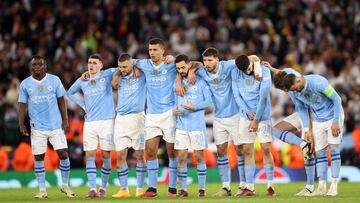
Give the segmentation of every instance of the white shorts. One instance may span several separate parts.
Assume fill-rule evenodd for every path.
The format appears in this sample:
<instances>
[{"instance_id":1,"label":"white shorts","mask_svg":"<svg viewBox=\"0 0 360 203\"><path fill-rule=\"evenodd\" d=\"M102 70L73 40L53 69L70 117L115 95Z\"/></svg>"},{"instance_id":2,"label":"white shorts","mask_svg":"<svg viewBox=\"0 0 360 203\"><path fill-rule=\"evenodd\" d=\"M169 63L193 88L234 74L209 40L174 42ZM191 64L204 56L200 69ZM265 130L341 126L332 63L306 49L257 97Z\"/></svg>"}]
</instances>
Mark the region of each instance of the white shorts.
<instances>
[{"instance_id":1,"label":"white shorts","mask_svg":"<svg viewBox=\"0 0 360 203\"><path fill-rule=\"evenodd\" d=\"M240 117L238 114L230 117L220 118L214 117L213 124L213 133L216 146L217 145L218 145L237 139L239 132L238 134L239 121Z\"/></svg>"},{"instance_id":2,"label":"white shorts","mask_svg":"<svg viewBox=\"0 0 360 203\"><path fill-rule=\"evenodd\" d=\"M284 121L290 124L295 127L298 131L301 131L301 138L304 139L305 137L305 132L303 130L303 124L300 116L299 113L295 112L294 113L284 118L282 121Z\"/></svg>"},{"instance_id":3,"label":"white shorts","mask_svg":"<svg viewBox=\"0 0 360 203\"><path fill-rule=\"evenodd\" d=\"M271 122L270 120L262 121L259 122L258 130L255 132L249 132L248 128L251 122L242 117L240 117L239 128L239 139L234 140L234 144L236 145L243 144L255 143L256 137L258 137L260 142L261 143L273 142L272 131Z\"/></svg>"},{"instance_id":4,"label":"white shorts","mask_svg":"<svg viewBox=\"0 0 360 203\"><path fill-rule=\"evenodd\" d=\"M99 143L100 145L100 149L106 151L110 151L114 149L113 130L114 122L112 119L110 120L92 121L84 123L84 132L83 141L84 151L90 151L97 150L98 146Z\"/></svg>"},{"instance_id":5,"label":"white shorts","mask_svg":"<svg viewBox=\"0 0 360 203\"><path fill-rule=\"evenodd\" d=\"M333 121L334 120L330 120L323 122L313 122L313 133L315 145L315 151L318 151L323 149L329 145L327 144L340 144L342 138L343 130L344 119L344 115L342 115L340 119L340 128L341 132L339 136L338 137L334 137L332 133L331 128Z\"/></svg>"},{"instance_id":6,"label":"white shorts","mask_svg":"<svg viewBox=\"0 0 360 203\"><path fill-rule=\"evenodd\" d=\"M67 142L66 137L63 130L62 129L58 129L50 131L33 130L32 128L31 133L31 143L32 151L33 155L38 155L43 154L46 152L48 140L50 142L54 149L54 150L65 149L67 148Z\"/></svg>"},{"instance_id":7,"label":"white shorts","mask_svg":"<svg viewBox=\"0 0 360 203\"><path fill-rule=\"evenodd\" d=\"M175 141L175 123L176 125L175 117L172 112L172 109L168 111L160 114L147 114L145 120L145 139L148 140L153 138L157 136L163 136L163 138L166 142L170 143L174 143Z\"/></svg>"},{"instance_id":8,"label":"white shorts","mask_svg":"<svg viewBox=\"0 0 360 203\"><path fill-rule=\"evenodd\" d=\"M124 149L132 147L135 150L143 150L145 147L144 126L145 124L145 116L144 112L139 112L141 113L137 113L125 115L117 115L115 120L114 135L115 150L120 151Z\"/></svg>"},{"instance_id":9,"label":"white shorts","mask_svg":"<svg viewBox=\"0 0 360 203\"><path fill-rule=\"evenodd\" d=\"M193 131L189 132L177 129L176 132L175 140L175 144L174 148L177 150L184 150L188 149L193 150L202 150L206 148L206 140L205 133L202 131Z\"/></svg>"}]
</instances>

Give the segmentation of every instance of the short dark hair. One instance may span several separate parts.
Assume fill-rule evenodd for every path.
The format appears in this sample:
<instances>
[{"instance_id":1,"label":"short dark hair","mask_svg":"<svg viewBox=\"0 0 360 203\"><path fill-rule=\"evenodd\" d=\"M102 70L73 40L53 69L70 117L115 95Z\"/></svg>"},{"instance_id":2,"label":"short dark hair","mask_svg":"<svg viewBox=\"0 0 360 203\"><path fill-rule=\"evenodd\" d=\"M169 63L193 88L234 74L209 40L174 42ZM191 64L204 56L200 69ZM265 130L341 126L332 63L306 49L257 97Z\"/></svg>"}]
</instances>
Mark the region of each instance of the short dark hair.
<instances>
[{"instance_id":1,"label":"short dark hair","mask_svg":"<svg viewBox=\"0 0 360 203\"><path fill-rule=\"evenodd\" d=\"M165 46L165 44L163 40L159 38L153 38L149 40L149 45L154 45L159 44L163 49Z\"/></svg>"},{"instance_id":2,"label":"short dark hair","mask_svg":"<svg viewBox=\"0 0 360 203\"><path fill-rule=\"evenodd\" d=\"M291 86L293 86L295 82L296 76L293 74L288 74L284 77L283 82L284 87L286 90L290 90Z\"/></svg>"},{"instance_id":3,"label":"short dark hair","mask_svg":"<svg viewBox=\"0 0 360 203\"><path fill-rule=\"evenodd\" d=\"M241 54L243 55L239 55L235 60L235 63L238 69L244 72L245 72L248 67L249 67L250 63L250 61L247 55Z\"/></svg>"},{"instance_id":4,"label":"short dark hair","mask_svg":"<svg viewBox=\"0 0 360 203\"><path fill-rule=\"evenodd\" d=\"M101 62L103 62L102 57L101 58L100 54L93 54L91 55L90 55L89 59L97 59Z\"/></svg>"},{"instance_id":5,"label":"short dark hair","mask_svg":"<svg viewBox=\"0 0 360 203\"><path fill-rule=\"evenodd\" d=\"M33 55L30 60L28 65L30 65L32 60L42 60L44 62L45 66L47 65L47 61L46 60L43 56L37 55Z\"/></svg>"},{"instance_id":6,"label":"short dark hair","mask_svg":"<svg viewBox=\"0 0 360 203\"><path fill-rule=\"evenodd\" d=\"M214 57L219 57L219 53L217 49L213 47L210 47L206 49L202 54L203 57L213 56Z\"/></svg>"},{"instance_id":7,"label":"short dark hair","mask_svg":"<svg viewBox=\"0 0 360 203\"><path fill-rule=\"evenodd\" d=\"M184 61L185 63L189 63L190 62L190 58L186 55L184 54L180 54L176 56L175 59L175 63L180 63L178 62Z\"/></svg>"},{"instance_id":8,"label":"short dark hair","mask_svg":"<svg viewBox=\"0 0 360 203\"><path fill-rule=\"evenodd\" d=\"M276 89L277 88L283 90L287 90L284 87L284 77L288 74L284 71L280 71L280 72L273 74L272 79L273 83Z\"/></svg>"},{"instance_id":9,"label":"short dark hair","mask_svg":"<svg viewBox=\"0 0 360 203\"><path fill-rule=\"evenodd\" d=\"M121 54L118 58L118 62L123 62L129 60L131 60L132 57L127 53L125 53Z\"/></svg>"}]
</instances>

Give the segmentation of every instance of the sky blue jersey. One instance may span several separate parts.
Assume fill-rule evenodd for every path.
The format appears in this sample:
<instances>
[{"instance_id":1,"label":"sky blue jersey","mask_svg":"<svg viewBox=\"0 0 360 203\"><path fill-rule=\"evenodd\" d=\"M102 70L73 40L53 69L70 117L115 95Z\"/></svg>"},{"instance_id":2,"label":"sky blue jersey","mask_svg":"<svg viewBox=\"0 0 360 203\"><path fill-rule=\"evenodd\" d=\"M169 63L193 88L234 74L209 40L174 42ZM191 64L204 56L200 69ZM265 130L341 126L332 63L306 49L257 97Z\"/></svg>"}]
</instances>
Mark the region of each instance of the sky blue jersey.
<instances>
[{"instance_id":1,"label":"sky blue jersey","mask_svg":"<svg viewBox=\"0 0 360 203\"><path fill-rule=\"evenodd\" d=\"M233 95L231 75L231 71L236 68L237 68L234 60L230 60L226 61L219 61L219 68L217 74L212 74L207 71L205 67L201 68L196 73L205 80L209 86L212 93L212 99L214 104L215 112L215 117L222 118L226 117L230 117L236 114L239 114L239 109L236 103L235 99Z\"/></svg>"},{"instance_id":2,"label":"sky blue jersey","mask_svg":"<svg viewBox=\"0 0 360 203\"><path fill-rule=\"evenodd\" d=\"M176 100L175 104L179 107L177 108L185 114L181 116L176 116L176 128L182 130L190 132L191 131L205 131L205 113L204 108L212 106L212 98L211 100L212 95L209 87L203 79L198 78L194 85L187 85L187 79L185 78L181 81L186 91L184 97L179 96L175 94ZM191 102L195 106L195 110L186 110L180 105L188 103L186 102ZM174 94L176 88L174 86Z\"/></svg>"},{"instance_id":3,"label":"sky blue jersey","mask_svg":"<svg viewBox=\"0 0 360 203\"><path fill-rule=\"evenodd\" d=\"M158 114L163 113L173 108L175 103L174 98L173 86L176 80L177 72L175 65L175 63L166 64L162 63L156 67L150 59L137 60L135 66L140 69L144 72L146 78L147 98L146 102L147 106L147 113L154 114Z\"/></svg>"},{"instance_id":4,"label":"sky blue jersey","mask_svg":"<svg viewBox=\"0 0 360 203\"><path fill-rule=\"evenodd\" d=\"M114 108L114 101L113 97L111 81L113 76L116 72L117 68L110 68L106 70L101 71L99 75L93 78L86 80L77 79L75 83L71 86L67 93L68 98L81 107L85 109L86 113L85 120L88 121L97 121L104 120L113 119L115 115ZM81 90L84 96L84 100L79 99L74 95Z\"/></svg>"},{"instance_id":5,"label":"sky blue jersey","mask_svg":"<svg viewBox=\"0 0 360 203\"><path fill-rule=\"evenodd\" d=\"M289 91L289 96L293 97L295 101L294 101L300 114L303 123L305 128L309 128L309 119L307 109L311 107L313 114L313 121L318 122L322 122L326 121L331 120L340 124L340 117L343 113L343 110L340 97L335 90L329 83L327 79L322 76L318 75L308 75L304 76L305 80L305 84L304 89L300 92L295 92Z\"/></svg>"},{"instance_id":6,"label":"sky blue jersey","mask_svg":"<svg viewBox=\"0 0 360 203\"><path fill-rule=\"evenodd\" d=\"M39 81L35 79L31 76L23 80L20 85L20 90L19 95L18 102L23 103L27 103L29 112L30 122L31 129L37 130L48 131L59 129L61 129L62 119L57 99L65 95L65 91L63 86L60 80L57 76L51 74L47 74L43 79Z\"/></svg>"},{"instance_id":7,"label":"sky blue jersey","mask_svg":"<svg viewBox=\"0 0 360 203\"><path fill-rule=\"evenodd\" d=\"M118 91L118 98L117 107L116 109L119 115L125 115L133 113L138 113L144 111L145 107L146 95L146 81L145 76L146 75L142 74L137 78L136 79L132 73L131 75L127 76L121 76L119 77L119 81L120 87Z\"/></svg>"},{"instance_id":8,"label":"sky blue jersey","mask_svg":"<svg viewBox=\"0 0 360 203\"><path fill-rule=\"evenodd\" d=\"M249 112L255 112L255 119L259 121L269 120L271 115L270 110L271 105L270 102L270 97L271 77L270 70L261 64L262 75L263 79L260 81L256 80L253 75L247 75L243 72L238 69L233 69L231 74L232 80L233 93L236 101L240 108L241 113L240 115L248 120L251 120L248 116Z\"/></svg>"}]
</instances>

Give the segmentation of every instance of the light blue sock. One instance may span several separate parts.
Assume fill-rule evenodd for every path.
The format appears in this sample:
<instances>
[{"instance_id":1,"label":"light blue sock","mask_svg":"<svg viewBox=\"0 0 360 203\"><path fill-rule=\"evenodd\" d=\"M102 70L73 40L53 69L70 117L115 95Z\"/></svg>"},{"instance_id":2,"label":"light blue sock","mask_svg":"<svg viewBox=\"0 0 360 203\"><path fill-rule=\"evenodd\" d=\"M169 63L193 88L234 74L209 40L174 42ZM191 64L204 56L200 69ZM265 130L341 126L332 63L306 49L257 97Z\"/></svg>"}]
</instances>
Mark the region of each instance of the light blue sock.
<instances>
[{"instance_id":1,"label":"light blue sock","mask_svg":"<svg viewBox=\"0 0 360 203\"><path fill-rule=\"evenodd\" d=\"M159 166L158 159L154 159L156 160L149 160L148 163L148 186L151 188L155 188L156 190L157 182L158 170Z\"/></svg>"},{"instance_id":2,"label":"light blue sock","mask_svg":"<svg viewBox=\"0 0 360 203\"><path fill-rule=\"evenodd\" d=\"M307 179L307 185L314 185L315 175L315 168L316 162L313 155L312 154L309 160L305 160L305 168Z\"/></svg>"},{"instance_id":3,"label":"light blue sock","mask_svg":"<svg viewBox=\"0 0 360 203\"><path fill-rule=\"evenodd\" d=\"M340 170L341 164L341 158L340 151L339 147L335 146L330 146L331 162L332 179L333 178L334 178L338 179L339 177Z\"/></svg>"},{"instance_id":4,"label":"light blue sock","mask_svg":"<svg viewBox=\"0 0 360 203\"><path fill-rule=\"evenodd\" d=\"M320 181L326 181L327 177L328 160L326 150L320 150L316 152L317 158L316 168L317 170L317 176Z\"/></svg>"},{"instance_id":5,"label":"light blue sock","mask_svg":"<svg viewBox=\"0 0 360 203\"><path fill-rule=\"evenodd\" d=\"M102 158L103 163L102 168L102 176L101 174L102 180L101 187L104 188L106 188L108 181L111 171L111 158Z\"/></svg>"},{"instance_id":6,"label":"light blue sock","mask_svg":"<svg viewBox=\"0 0 360 203\"><path fill-rule=\"evenodd\" d=\"M293 133L288 131L278 130L273 130L272 132L273 136L274 136L280 140L284 142L289 144L293 144L299 146L304 140L300 138Z\"/></svg>"},{"instance_id":7,"label":"light blue sock","mask_svg":"<svg viewBox=\"0 0 360 203\"><path fill-rule=\"evenodd\" d=\"M184 190L187 188L187 165L185 164L186 165L182 167L178 167L178 177L181 189Z\"/></svg>"},{"instance_id":8,"label":"light blue sock","mask_svg":"<svg viewBox=\"0 0 360 203\"><path fill-rule=\"evenodd\" d=\"M266 163L265 165L264 163L264 167L268 182L269 181L273 181L274 175L274 165L270 163Z\"/></svg>"},{"instance_id":9,"label":"light blue sock","mask_svg":"<svg viewBox=\"0 0 360 203\"><path fill-rule=\"evenodd\" d=\"M95 162L95 157L87 157L86 160L86 170L88 181L89 187L92 189L96 188L96 180L97 170Z\"/></svg>"},{"instance_id":10,"label":"light blue sock","mask_svg":"<svg viewBox=\"0 0 360 203\"><path fill-rule=\"evenodd\" d=\"M226 182L230 182L230 173L228 157L227 155L223 156L219 156L217 160L218 168L220 176L222 183Z\"/></svg>"},{"instance_id":11,"label":"light blue sock","mask_svg":"<svg viewBox=\"0 0 360 203\"><path fill-rule=\"evenodd\" d=\"M237 156L238 160L238 170L239 174L240 182L245 182L246 178L245 177L244 162L244 157L242 156Z\"/></svg>"},{"instance_id":12,"label":"light blue sock","mask_svg":"<svg viewBox=\"0 0 360 203\"><path fill-rule=\"evenodd\" d=\"M70 175L70 162L68 157L67 159L61 160L60 161L59 167L60 169L62 180L62 184L68 184L69 179Z\"/></svg>"},{"instance_id":13,"label":"light blue sock","mask_svg":"<svg viewBox=\"0 0 360 203\"><path fill-rule=\"evenodd\" d=\"M35 161L34 164L34 170L38 184L40 189L44 189L46 188L45 183L45 172L44 161Z\"/></svg>"},{"instance_id":14,"label":"light blue sock","mask_svg":"<svg viewBox=\"0 0 360 203\"><path fill-rule=\"evenodd\" d=\"M197 168L198 181L199 185L199 189L205 189L206 177L206 163L204 162L200 163L198 163Z\"/></svg>"},{"instance_id":15,"label":"light blue sock","mask_svg":"<svg viewBox=\"0 0 360 203\"><path fill-rule=\"evenodd\" d=\"M126 165L118 167L117 171L118 175L118 177L121 189L122 188L126 188L124 189L128 188L128 167L129 166Z\"/></svg>"},{"instance_id":16,"label":"light blue sock","mask_svg":"<svg viewBox=\"0 0 360 203\"><path fill-rule=\"evenodd\" d=\"M169 188L176 188L177 178L177 172L178 158L172 158L174 159L169 159L169 172L170 172L169 177L170 181L169 179Z\"/></svg>"},{"instance_id":17,"label":"light blue sock","mask_svg":"<svg viewBox=\"0 0 360 203\"><path fill-rule=\"evenodd\" d=\"M137 183L137 188L144 188L144 186L146 171L147 167L146 164L140 163L138 162L136 166Z\"/></svg>"},{"instance_id":18,"label":"light blue sock","mask_svg":"<svg viewBox=\"0 0 360 203\"><path fill-rule=\"evenodd\" d=\"M245 170L246 184L254 184L255 180L254 182L255 176L254 178L256 168L255 164L245 164Z\"/></svg>"}]
</instances>

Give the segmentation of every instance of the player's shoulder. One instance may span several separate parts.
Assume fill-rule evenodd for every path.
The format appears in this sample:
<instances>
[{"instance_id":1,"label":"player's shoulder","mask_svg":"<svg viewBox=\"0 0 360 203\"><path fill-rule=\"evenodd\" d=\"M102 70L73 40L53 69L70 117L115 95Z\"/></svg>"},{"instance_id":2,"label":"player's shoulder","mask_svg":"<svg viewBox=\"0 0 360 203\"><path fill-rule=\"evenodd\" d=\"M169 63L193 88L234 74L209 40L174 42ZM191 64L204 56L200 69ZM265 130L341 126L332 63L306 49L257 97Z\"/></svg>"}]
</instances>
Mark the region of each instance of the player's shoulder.
<instances>
[{"instance_id":1,"label":"player's shoulder","mask_svg":"<svg viewBox=\"0 0 360 203\"><path fill-rule=\"evenodd\" d=\"M47 76L46 76L49 80L54 81L60 81L60 78L58 76L53 74L47 73Z\"/></svg>"},{"instance_id":2,"label":"player's shoulder","mask_svg":"<svg viewBox=\"0 0 360 203\"><path fill-rule=\"evenodd\" d=\"M312 75L307 75L303 77L308 81L315 82L328 82L328 80L324 77L320 75L310 74Z\"/></svg>"},{"instance_id":3,"label":"player's shoulder","mask_svg":"<svg viewBox=\"0 0 360 203\"><path fill-rule=\"evenodd\" d=\"M31 82L32 82L33 78L32 80L32 76L30 76L21 81L20 86L25 86Z\"/></svg>"}]
</instances>

